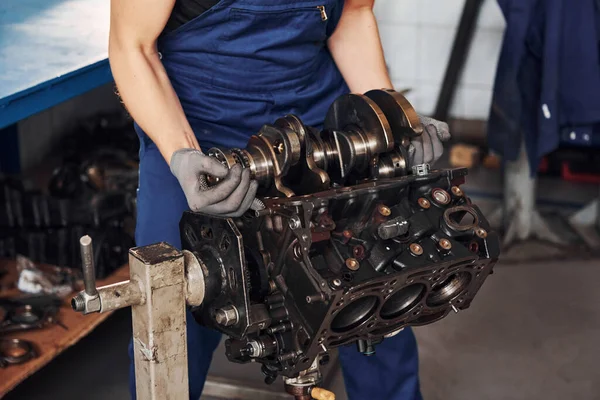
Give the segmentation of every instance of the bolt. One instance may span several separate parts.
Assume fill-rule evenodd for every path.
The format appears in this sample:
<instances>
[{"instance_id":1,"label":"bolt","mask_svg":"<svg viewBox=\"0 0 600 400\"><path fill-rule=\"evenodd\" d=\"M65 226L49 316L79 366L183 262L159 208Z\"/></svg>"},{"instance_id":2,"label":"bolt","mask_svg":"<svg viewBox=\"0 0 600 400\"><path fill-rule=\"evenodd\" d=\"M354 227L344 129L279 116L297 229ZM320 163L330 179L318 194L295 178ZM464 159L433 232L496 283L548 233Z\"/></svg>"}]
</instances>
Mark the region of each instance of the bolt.
<instances>
[{"instance_id":1,"label":"bolt","mask_svg":"<svg viewBox=\"0 0 600 400\"><path fill-rule=\"evenodd\" d=\"M409 245L410 251L413 255L419 256L423 254L423 248L419 244L413 243Z\"/></svg>"},{"instance_id":2,"label":"bolt","mask_svg":"<svg viewBox=\"0 0 600 400\"><path fill-rule=\"evenodd\" d=\"M347 239L351 239L353 236L352 232L349 230L344 230L343 233L343 237Z\"/></svg>"},{"instance_id":3,"label":"bolt","mask_svg":"<svg viewBox=\"0 0 600 400\"><path fill-rule=\"evenodd\" d=\"M464 193L463 192L458 186L453 186L451 189L452 192L455 196L462 197Z\"/></svg>"},{"instance_id":4,"label":"bolt","mask_svg":"<svg viewBox=\"0 0 600 400\"><path fill-rule=\"evenodd\" d=\"M231 326L237 324L239 320L238 310L233 306L227 306L217 310L215 314L215 319L218 324L224 326Z\"/></svg>"},{"instance_id":5,"label":"bolt","mask_svg":"<svg viewBox=\"0 0 600 400\"><path fill-rule=\"evenodd\" d=\"M310 296L306 296L306 303L310 304L316 302L320 302L324 300L323 294L321 293L317 294L311 295Z\"/></svg>"},{"instance_id":6,"label":"bolt","mask_svg":"<svg viewBox=\"0 0 600 400\"><path fill-rule=\"evenodd\" d=\"M444 238L439 241L439 245L442 249L446 250L450 250L452 247L452 246L451 242L447 239Z\"/></svg>"},{"instance_id":7,"label":"bolt","mask_svg":"<svg viewBox=\"0 0 600 400\"><path fill-rule=\"evenodd\" d=\"M333 280L332 283L334 287L340 287L342 285L342 281L338 278L337 278Z\"/></svg>"},{"instance_id":8,"label":"bolt","mask_svg":"<svg viewBox=\"0 0 600 400\"><path fill-rule=\"evenodd\" d=\"M423 198L419 198L418 201L419 206L424 209L429 209L431 204L430 203L427 199Z\"/></svg>"},{"instance_id":9,"label":"bolt","mask_svg":"<svg viewBox=\"0 0 600 400\"><path fill-rule=\"evenodd\" d=\"M354 258L349 258L347 259L346 259L345 263L348 269L355 271L359 269L360 267L360 263Z\"/></svg>"},{"instance_id":10,"label":"bolt","mask_svg":"<svg viewBox=\"0 0 600 400\"><path fill-rule=\"evenodd\" d=\"M445 190L441 189L434 189L432 193L432 196L435 201L439 204L445 205L449 203L451 199L450 200L450 196Z\"/></svg>"},{"instance_id":11,"label":"bolt","mask_svg":"<svg viewBox=\"0 0 600 400\"><path fill-rule=\"evenodd\" d=\"M291 229L297 229L301 227L301 223L298 217L295 216L290 219L288 224Z\"/></svg>"},{"instance_id":12,"label":"bolt","mask_svg":"<svg viewBox=\"0 0 600 400\"><path fill-rule=\"evenodd\" d=\"M378 212L383 216L386 217L391 215L391 211L390 208L384 205L380 205L378 208Z\"/></svg>"},{"instance_id":13,"label":"bolt","mask_svg":"<svg viewBox=\"0 0 600 400\"><path fill-rule=\"evenodd\" d=\"M487 236L487 231L484 229L479 227L475 229L475 234L479 237L483 239L485 239Z\"/></svg>"}]
</instances>

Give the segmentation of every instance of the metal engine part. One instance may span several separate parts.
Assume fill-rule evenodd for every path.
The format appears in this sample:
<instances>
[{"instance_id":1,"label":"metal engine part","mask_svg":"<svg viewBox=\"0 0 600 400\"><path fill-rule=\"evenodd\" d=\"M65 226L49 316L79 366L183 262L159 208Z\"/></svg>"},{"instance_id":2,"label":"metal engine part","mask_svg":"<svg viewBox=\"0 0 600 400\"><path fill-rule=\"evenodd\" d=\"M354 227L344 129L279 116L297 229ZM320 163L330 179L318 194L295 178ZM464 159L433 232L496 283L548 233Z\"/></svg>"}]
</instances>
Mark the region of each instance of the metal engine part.
<instances>
[{"instance_id":1,"label":"metal engine part","mask_svg":"<svg viewBox=\"0 0 600 400\"><path fill-rule=\"evenodd\" d=\"M499 240L477 206L473 204L460 187L467 173L467 169L431 170L427 167L413 169L407 162L406 150L411 138L423 132L417 114L402 94L381 90L361 95L346 95L337 100L329 110L322 131L307 127L296 117L288 116L262 128L244 150L210 150L211 154L227 164L242 163L259 182L263 210L248 213L240 218L218 218L190 212L184 213L180 225L183 248L193 253L200 262L204 277L205 291L202 305L191 309L198 322L229 335L226 345L227 358L234 362L244 363L253 361L261 364L268 383L283 375L291 393L302 399L319 380L318 366L328 361L328 349L353 343L366 355L374 354L378 343L405 327L430 324L445 317L450 312L468 308L499 257Z\"/></svg>"}]
</instances>

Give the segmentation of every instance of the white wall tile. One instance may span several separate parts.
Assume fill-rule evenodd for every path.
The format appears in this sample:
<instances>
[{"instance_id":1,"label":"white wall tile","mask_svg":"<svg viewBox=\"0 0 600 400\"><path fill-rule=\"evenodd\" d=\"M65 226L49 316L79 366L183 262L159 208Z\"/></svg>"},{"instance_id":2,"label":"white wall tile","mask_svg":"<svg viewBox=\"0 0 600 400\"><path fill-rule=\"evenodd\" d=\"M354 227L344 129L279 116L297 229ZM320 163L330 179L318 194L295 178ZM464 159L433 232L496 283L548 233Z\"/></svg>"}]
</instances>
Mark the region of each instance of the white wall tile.
<instances>
[{"instance_id":1,"label":"white wall tile","mask_svg":"<svg viewBox=\"0 0 600 400\"><path fill-rule=\"evenodd\" d=\"M497 0L485 0L481 10L478 22L478 26L482 28L487 28L503 30L506 25L505 19L499 6Z\"/></svg>"},{"instance_id":2,"label":"white wall tile","mask_svg":"<svg viewBox=\"0 0 600 400\"><path fill-rule=\"evenodd\" d=\"M499 30L478 29L473 38L461 79L462 82L468 85L480 85L491 89L494 81L503 38L503 32Z\"/></svg>"},{"instance_id":3,"label":"white wall tile","mask_svg":"<svg viewBox=\"0 0 600 400\"><path fill-rule=\"evenodd\" d=\"M460 20L465 1L466 0L418 0L419 10L419 19L422 24L426 26L438 25L456 28Z\"/></svg>"},{"instance_id":4,"label":"white wall tile","mask_svg":"<svg viewBox=\"0 0 600 400\"><path fill-rule=\"evenodd\" d=\"M421 81L433 84L441 84L447 65L450 55L455 34L455 29L451 28L440 27L420 26L418 34L418 57L417 78Z\"/></svg>"},{"instance_id":5,"label":"white wall tile","mask_svg":"<svg viewBox=\"0 0 600 400\"><path fill-rule=\"evenodd\" d=\"M418 1L412 0L376 0L374 10L376 17L379 22L387 22L407 24L416 24L419 22L418 7Z\"/></svg>"},{"instance_id":6,"label":"white wall tile","mask_svg":"<svg viewBox=\"0 0 600 400\"><path fill-rule=\"evenodd\" d=\"M453 98L449 112L450 115L455 118L466 118L466 104L468 94L463 86L458 86L455 91L454 98Z\"/></svg>"},{"instance_id":7,"label":"white wall tile","mask_svg":"<svg viewBox=\"0 0 600 400\"><path fill-rule=\"evenodd\" d=\"M467 86L462 89L464 93L465 109L463 118L470 119L487 119L489 115L493 93L491 88L487 89L483 89L476 87Z\"/></svg>"},{"instance_id":8,"label":"white wall tile","mask_svg":"<svg viewBox=\"0 0 600 400\"><path fill-rule=\"evenodd\" d=\"M386 60L392 79L402 78L403 79L412 80L417 78L418 48L418 28L414 25L405 25L381 23L379 29Z\"/></svg>"},{"instance_id":9,"label":"white wall tile","mask_svg":"<svg viewBox=\"0 0 600 400\"><path fill-rule=\"evenodd\" d=\"M411 88L411 92L407 94L407 98L415 108L419 114L426 115L430 115L434 112L440 88L440 85L431 84L417 81Z\"/></svg>"},{"instance_id":10,"label":"white wall tile","mask_svg":"<svg viewBox=\"0 0 600 400\"><path fill-rule=\"evenodd\" d=\"M413 91L407 96L418 112L426 115L433 113L450 54L465 0L375 0L375 12L378 19L387 62L395 87L400 90L410 87ZM451 115L461 118L486 119L489 113L493 84L505 26L505 22L496 0L485 0L478 22L478 25L460 83L457 89L451 110Z\"/></svg>"}]
</instances>

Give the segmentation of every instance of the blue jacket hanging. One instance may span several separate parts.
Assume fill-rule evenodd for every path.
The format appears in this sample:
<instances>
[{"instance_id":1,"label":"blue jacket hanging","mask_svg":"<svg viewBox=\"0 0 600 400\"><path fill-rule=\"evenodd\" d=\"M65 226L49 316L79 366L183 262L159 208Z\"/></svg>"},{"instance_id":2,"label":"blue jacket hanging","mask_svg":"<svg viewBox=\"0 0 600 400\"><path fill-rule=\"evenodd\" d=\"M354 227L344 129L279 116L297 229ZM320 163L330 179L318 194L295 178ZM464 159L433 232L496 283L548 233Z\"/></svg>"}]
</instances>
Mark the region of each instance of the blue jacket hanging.
<instances>
[{"instance_id":1,"label":"blue jacket hanging","mask_svg":"<svg viewBox=\"0 0 600 400\"><path fill-rule=\"evenodd\" d=\"M523 138L524 138L532 174L535 174L541 158L558 147L563 138L584 145L594 144L593 125L600 122L600 111L599 10L597 0L579 0L575 6L566 0L498 0L507 24L497 72L492 105L488 125L488 143L491 149L501 154L509 162L517 159Z\"/></svg>"}]
</instances>

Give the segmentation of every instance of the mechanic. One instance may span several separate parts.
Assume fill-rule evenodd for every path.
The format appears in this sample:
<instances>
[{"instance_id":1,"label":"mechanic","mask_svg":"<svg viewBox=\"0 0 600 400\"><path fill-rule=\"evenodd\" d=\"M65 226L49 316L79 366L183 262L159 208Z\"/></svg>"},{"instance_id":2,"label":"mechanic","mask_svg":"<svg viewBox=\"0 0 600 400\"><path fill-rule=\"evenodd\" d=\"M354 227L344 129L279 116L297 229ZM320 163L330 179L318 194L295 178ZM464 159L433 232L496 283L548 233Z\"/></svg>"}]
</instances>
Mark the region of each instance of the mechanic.
<instances>
[{"instance_id":1,"label":"mechanic","mask_svg":"<svg viewBox=\"0 0 600 400\"><path fill-rule=\"evenodd\" d=\"M237 166L228 169L201 151L210 147L245 148L248 138L263 126L287 114L295 114L309 126L320 127L329 107L338 96L351 92L362 93L372 89L392 88L385 62L373 8L373 0L111 0L110 64L122 101L132 116L140 139L140 168L136 240L138 247L164 241L180 248L179 220L186 209L222 216L239 216L249 208L257 189L257 183L250 180L249 171ZM404 331L379 345L375 356L365 357L352 346L340 348L340 358L349 399L405 400L420 399L417 345L411 328ZM190 398L200 398L213 353L221 338L220 333L200 327L189 313L187 330L190 386ZM443 152L442 142L450 137L446 124L423 117L424 134L410 144L411 163L434 163ZM210 188L200 184L199 177L207 174L220 178L220 184ZM131 345L130 391L135 398L133 358Z\"/></svg>"}]
</instances>

